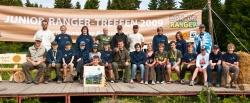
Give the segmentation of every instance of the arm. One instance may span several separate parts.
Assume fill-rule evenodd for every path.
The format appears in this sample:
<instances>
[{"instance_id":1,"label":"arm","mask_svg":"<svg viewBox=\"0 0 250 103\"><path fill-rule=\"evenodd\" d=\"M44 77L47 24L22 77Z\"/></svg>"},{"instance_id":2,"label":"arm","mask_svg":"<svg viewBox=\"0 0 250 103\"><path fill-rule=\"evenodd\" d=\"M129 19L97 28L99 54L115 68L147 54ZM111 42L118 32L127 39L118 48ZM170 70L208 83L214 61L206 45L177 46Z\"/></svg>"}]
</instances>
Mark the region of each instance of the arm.
<instances>
[{"instance_id":1,"label":"arm","mask_svg":"<svg viewBox=\"0 0 250 103\"><path fill-rule=\"evenodd\" d=\"M200 55L198 55L196 61L196 67L200 68L201 67L200 64L200 59L201 59Z\"/></svg>"},{"instance_id":2,"label":"arm","mask_svg":"<svg viewBox=\"0 0 250 103\"><path fill-rule=\"evenodd\" d=\"M50 53L48 51L47 55L46 59L47 57L47 61L50 65L52 62L52 61Z\"/></svg>"},{"instance_id":3,"label":"arm","mask_svg":"<svg viewBox=\"0 0 250 103\"><path fill-rule=\"evenodd\" d=\"M206 62L205 60L206 63L203 67L203 69L206 69L209 64L209 55L207 53L207 56L205 58Z\"/></svg>"}]
</instances>

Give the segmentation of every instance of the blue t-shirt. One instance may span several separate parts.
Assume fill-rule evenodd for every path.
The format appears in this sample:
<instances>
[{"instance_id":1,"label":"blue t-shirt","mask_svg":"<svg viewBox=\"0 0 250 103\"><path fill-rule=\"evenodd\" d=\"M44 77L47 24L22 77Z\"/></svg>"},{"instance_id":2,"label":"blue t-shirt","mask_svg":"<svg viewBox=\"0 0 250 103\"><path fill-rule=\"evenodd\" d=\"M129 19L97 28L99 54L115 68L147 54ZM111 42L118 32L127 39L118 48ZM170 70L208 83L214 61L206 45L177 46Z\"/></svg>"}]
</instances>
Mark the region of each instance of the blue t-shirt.
<instances>
[{"instance_id":1,"label":"blue t-shirt","mask_svg":"<svg viewBox=\"0 0 250 103\"><path fill-rule=\"evenodd\" d=\"M196 59L197 55L196 53L185 53L182 59L183 62L189 63L194 60Z\"/></svg>"},{"instance_id":2,"label":"blue t-shirt","mask_svg":"<svg viewBox=\"0 0 250 103\"><path fill-rule=\"evenodd\" d=\"M70 63L70 62L72 58L72 56L74 56L75 55L73 50L71 49L69 50L64 50L63 53L63 58L65 59L65 63Z\"/></svg>"},{"instance_id":3,"label":"blue t-shirt","mask_svg":"<svg viewBox=\"0 0 250 103\"><path fill-rule=\"evenodd\" d=\"M233 53L232 54L228 53L225 53L222 57L222 61L228 62L229 63L234 64L234 62L238 62L239 60L239 56L238 58L237 54Z\"/></svg>"},{"instance_id":4,"label":"blue t-shirt","mask_svg":"<svg viewBox=\"0 0 250 103\"><path fill-rule=\"evenodd\" d=\"M220 59L221 61L222 55L222 54L223 53L219 52L216 54L215 55L212 51L209 56L209 60L212 60L212 63L217 63Z\"/></svg>"}]
</instances>

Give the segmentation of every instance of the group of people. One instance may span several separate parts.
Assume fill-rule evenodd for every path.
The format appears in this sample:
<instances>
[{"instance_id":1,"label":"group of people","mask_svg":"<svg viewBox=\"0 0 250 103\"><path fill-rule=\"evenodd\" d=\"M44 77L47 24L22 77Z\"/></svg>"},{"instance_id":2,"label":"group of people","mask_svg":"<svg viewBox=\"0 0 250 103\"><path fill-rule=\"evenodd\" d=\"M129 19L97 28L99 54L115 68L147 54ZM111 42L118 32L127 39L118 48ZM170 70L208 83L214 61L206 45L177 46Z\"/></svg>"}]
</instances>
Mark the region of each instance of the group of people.
<instances>
[{"instance_id":1,"label":"group of people","mask_svg":"<svg viewBox=\"0 0 250 103\"><path fill-rule=\"evenodd\" d=\"M212 71L217 71L216 87L221 87L221 77L225 78L226 82L226 87L234 87L239 73L239 57L234 52L235 47L234 44L228 44L226 53L221 53L218 45L212 45L211 35L205 31L205 25L201 24L199 27L199 32L194 39L194 43L188 43L184 40L181 32L176 32L176 41L172 41L168 42L168 37L163 34L163 27L157 27L157 33L153 38L152 43L147 43L147 49L143 50L144 44L144 39L143 35L139 33L139 25L133 25L133 34L128 35L124 34L122 25L117 25L117 33L113 36L108 35L108 28L103 28L103 34L93 37L89 33L88 26L82 26L81 33L77 38L74 48L72 45L72 39L70 35L66 33L67 29L64 24L60 28L61 33L55 36L48 28L48 21L44 20L41 22L42 29L36 32L34 38L35 42L33 46L29 47L27 55L27 62L23 64L23 71L25 74L27 84L32 83L39 84L41 76L44 74L44 83L47 84L50 80L50 71L54 69L56 70L57 83L66 82L73 82L75 77L77 79L82 83L83 82L84 66L105 66L106 76L107 81L113 83L117 83L121 80L126 83L134 83L136 79L138 82L146 84L173 83L172 72L175 71L178 77L177 81L183 84L185 83L185 77L186 71L191 71L190 86L193 86L198 73L200 72L204 75L204 86L212 86ZM31 78L30 69L32 69L37 67L38 71L34 80ZM229 73L233 73L231 81L228 81L227 77ZM140 73L140 80L138 81L136 77L136 73ZM124 72L122 76L118 73L121 68Z\"/></svg>"}]
</instances>

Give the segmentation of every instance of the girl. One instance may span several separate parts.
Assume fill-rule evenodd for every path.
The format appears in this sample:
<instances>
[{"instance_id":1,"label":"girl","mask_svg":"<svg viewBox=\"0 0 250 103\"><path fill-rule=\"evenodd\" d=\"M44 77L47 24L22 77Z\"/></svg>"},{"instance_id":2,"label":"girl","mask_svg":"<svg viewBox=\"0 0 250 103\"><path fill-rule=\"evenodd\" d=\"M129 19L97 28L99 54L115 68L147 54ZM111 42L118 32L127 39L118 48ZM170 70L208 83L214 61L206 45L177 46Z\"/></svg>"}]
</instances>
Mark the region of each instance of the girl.
<instances>
[{"instance_id":1,"label":"girl","mask_svg":"<svg viewBox=\"0 0 250 103\"><path fill-rule=\"evenodd\" d=\"M145 84L147 85L149 80L153 80L152 81L153 86L155 83L155 72L154 68L155 62L155 57L152 47L152 43L149 43L147 46L146 59L147 57L145 65Z\"/></svg>"}]
</instances>

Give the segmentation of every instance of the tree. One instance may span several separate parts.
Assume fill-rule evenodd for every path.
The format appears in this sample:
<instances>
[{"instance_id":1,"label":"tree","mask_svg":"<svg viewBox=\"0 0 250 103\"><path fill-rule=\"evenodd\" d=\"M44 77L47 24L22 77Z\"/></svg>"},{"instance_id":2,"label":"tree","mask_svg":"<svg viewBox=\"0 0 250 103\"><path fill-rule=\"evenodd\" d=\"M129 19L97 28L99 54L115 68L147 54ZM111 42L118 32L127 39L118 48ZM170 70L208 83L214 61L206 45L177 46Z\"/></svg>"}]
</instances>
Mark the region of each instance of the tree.
<instances>
[{"instance_id":1,"label":"tree","mask_svg":"<svg viewBox=\"0 0 250 103\"><path fill-rule=\"evenodd\" d=\"M75 9L81 9L81 7L80 2L77 2L76 5Z\"/></svg>"},{"instance_id":2,"label":"tree","mask_svg":"<svg viewBox=\"0 0 250 103\"><path fill-rule=\"evenodd\" d=\"M99 0L87 0L84 6L84 9L98 9L99 7Z\"/></svg>"},{"instance_id":3,"label":"tree","mask_svg":"<svg viewBox=\"0 0 250 103\"><path fill-rule=\"evenodd\" d=\"M38 4L33 4L28 0L26 0L25 6L28 7L38 7Z\"/></svg>"},{"instance_id":4,"label":"tree","mask_svg":"<svg viewBox=\"0 0 250 103\"><path fill-rule=\"evenodd\" d=\"M55 0L55 3L54 8L72 8L71 0Z\"/></svg>"},{"instance_id":5,"label":"tree","mask_svg":"<svg viewBox=\"0 0 250 103\"><path fill-rule=\"evenodd\" d=\"M112 0L111 4L110 9L117 10L135 10L139 9L141 1L139 0Z\"/></svg>"},{"instance_id":6,"label":"tree","mask_svg":"<svg viewBox=\"0 0 250 103\"><path fill-rule=\"evenodd\" d=\"M23 4L21 0L0 0L0 5L14 6L23 6Z\"/></svg>"},{"instance_id":7,"label":"tree","mask_svg":"<svg viewBox=\"0 0 250 103\"><path fill-rule=\"evenodd\" d=\"M107 8L108 10L111 9L111 2L112 1L108 0Z\"/></svg>"},{"instance_id":8,"label":"tree","mask_svg":"<svg viewBox=\"0 0 250 103\"><path fill-rule=\"evenodd\" d=\"M158 4L157 0L150 0L152 1L148 4L149 10L157 10L158 6Z\"/></svg>"}]
</instances>

